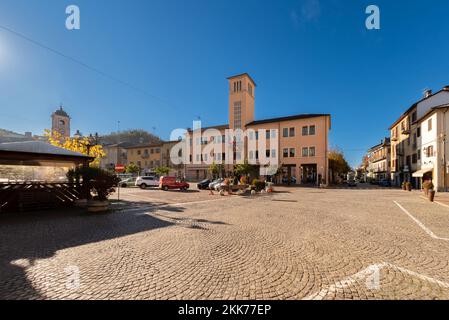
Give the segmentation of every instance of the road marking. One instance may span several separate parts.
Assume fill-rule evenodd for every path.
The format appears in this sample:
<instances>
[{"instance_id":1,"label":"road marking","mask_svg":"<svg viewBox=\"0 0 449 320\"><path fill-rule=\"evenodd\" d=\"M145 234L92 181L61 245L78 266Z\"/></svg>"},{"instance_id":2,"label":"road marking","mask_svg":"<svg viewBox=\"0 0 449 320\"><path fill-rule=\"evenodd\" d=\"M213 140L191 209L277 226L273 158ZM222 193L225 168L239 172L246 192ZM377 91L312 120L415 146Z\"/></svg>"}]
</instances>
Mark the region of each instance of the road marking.
<instances>
[{"instance_id":1,"label":"road marking","mask_svg":"<svg viewBox=\"0 0 449 320\"><path fill-rule=\"evenodd\" d=\"M449 283L400 267L390 263L385 262L376 264L371 265L359 272L321 290L302 299L303 300L321 300L325 298L328 294L335 293L339 289L343 289L355 284L359 281L366 279L369 280L369 277L373 275L374 272L379 271L385 268L395 269L401 272L420 279L427 282L438 285L443 288L449 289Z\"/></svg>"},{"instance_id":2,"label":"road marking","mask_svg":"<svg viewBox=\"0 0 449 320\"><path fill-rule=\"evenodd\" d=\"M405 213L419 226L430 236L435 239L447 241L449 241L449 238L443 238L436 235L428 228L421 222L416 218L401 205L396 201L393 202Z\"/></svg>"}]
</instances>

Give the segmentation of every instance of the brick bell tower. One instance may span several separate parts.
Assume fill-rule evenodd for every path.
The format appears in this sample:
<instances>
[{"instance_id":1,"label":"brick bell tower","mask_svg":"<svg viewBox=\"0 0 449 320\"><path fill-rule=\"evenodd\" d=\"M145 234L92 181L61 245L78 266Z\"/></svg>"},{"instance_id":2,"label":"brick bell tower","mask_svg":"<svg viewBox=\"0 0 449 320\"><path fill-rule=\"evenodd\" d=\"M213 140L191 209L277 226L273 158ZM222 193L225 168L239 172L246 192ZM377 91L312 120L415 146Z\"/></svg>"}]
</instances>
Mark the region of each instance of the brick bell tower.
<instances>
[{"instance_id":1,"label":"brick bell tower","mask_svg":"<svg viewBox=\"0 0 449 320\"><path fill-rule=\"evenodd\" d=\"M254 81L248 73L237 75L227 78L229 85L229 127L232 129L244 129L247 124L254 121L255 103L255 91L256 85Z\"/></svg>"},{"instance_id":2,"label":"brick bell tower","mask_svg":"<svg viewBox=\"0 0 449 320\"><path fill-rule=\"evenodd\" d=\"M70 137L70 118L69 116L63 108L61 105L60 108L54 112L51 116L52 120L52 133L56 131L57 132L63 137L68 138L66 137Z\"/></svg>"}]
</instances>

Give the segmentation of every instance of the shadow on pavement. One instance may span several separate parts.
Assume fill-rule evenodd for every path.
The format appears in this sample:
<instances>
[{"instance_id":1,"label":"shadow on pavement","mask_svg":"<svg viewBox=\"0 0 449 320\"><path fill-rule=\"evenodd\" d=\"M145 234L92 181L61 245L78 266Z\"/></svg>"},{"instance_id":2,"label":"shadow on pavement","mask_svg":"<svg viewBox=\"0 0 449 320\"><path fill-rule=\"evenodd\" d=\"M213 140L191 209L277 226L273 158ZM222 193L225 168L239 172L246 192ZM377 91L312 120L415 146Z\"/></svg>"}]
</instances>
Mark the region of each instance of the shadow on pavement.
<instances>
[{"instance_id":1,"label":"shadow on pavement","mask_svg":"<svg viewBox=\"0 0 449 320\"><path fill-rule=\"evenodd\" d=\"M26 259L31 266L38 259L50 258L59 250L126 236L173 225L175 223L162 220L152 215L143 215L133 211L120 211L104 214L89 214L83 209L71 208L51 211L19 214L7 214L0 217L0 299L46 299L43 295L33 287L26 275L26 267L11 263L20 259ZM167 205L163 209L175 212L182 212L184 208Z\"/></svg>"}]
</instances>

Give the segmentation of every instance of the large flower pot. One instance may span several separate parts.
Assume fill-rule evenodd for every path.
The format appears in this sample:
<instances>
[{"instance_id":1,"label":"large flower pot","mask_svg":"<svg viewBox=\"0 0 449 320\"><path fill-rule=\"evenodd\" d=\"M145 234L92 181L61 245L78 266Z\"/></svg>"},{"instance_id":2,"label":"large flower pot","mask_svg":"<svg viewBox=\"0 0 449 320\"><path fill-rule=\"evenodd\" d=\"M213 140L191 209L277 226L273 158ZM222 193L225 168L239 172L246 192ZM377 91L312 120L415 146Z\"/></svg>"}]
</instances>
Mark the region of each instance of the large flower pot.
<instances>
[{"instance_id":1,"label":"large flower pot","mask_svg":"<svg viewBox=\"0 0 449 320\"><path fill-rule=\"evenodd\" d=\"M91 213L98 213L107 211L109 208L109 201L90 200L87 204L87 211Z\"/></svg>"},{"instance_id":2,"label":"large flower pot","mask_svg":"<svg viewBox=\"0 0 449 320\"><path fill-rule=\"evenodd\" d=\"M77 199L79 200L75 200L74 204L76 207L85 208L87 207L88 201L87 199Z\"/></svg>"},{"instance_id":3,"label":"large flower pot","mask_svg":"<svg viewBox=\"0 0 449 320\"><path fill-rule=\"evenodd\" d=\"M429 190L429 196L428 196L430 201L433 202L434 202L435 192L435 190Z\"/></svg>"}]
</instances>

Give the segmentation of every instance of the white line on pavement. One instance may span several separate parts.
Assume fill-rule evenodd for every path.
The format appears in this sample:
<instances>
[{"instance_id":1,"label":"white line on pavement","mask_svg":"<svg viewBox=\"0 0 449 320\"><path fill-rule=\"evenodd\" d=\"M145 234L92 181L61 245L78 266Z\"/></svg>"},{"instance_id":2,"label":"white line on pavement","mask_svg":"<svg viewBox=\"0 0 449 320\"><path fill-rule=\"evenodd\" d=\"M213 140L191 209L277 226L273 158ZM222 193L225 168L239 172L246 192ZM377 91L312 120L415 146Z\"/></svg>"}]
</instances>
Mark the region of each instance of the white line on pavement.
<instances>
[{"instance_id":1,"label":"white line on pavement","mask_svg":"<svg viewBox=\"0 0 449 320\"><path fill-rule=\"evenodd\" d=\"M401 205L396 201L393 202L405 213L419 226L430 236L435 239L447 241L449 241L449 238L443 238L436 235L428 228L421 222L417 219Z\"/></svg>"},{"instance_id":2,"label":"white line on pavement","mask_svg":"<svg viewBox=\"0 0 449 320\"><path fill-rule=\"evenodd\" d=\"M401 272L439 286L443 288L449 288L449 283L441 281L436 279L413 271L394 265L390 263L385 262L383 263L375 264L371 265L359 272L323 289L320 291L311 295L305 297L303 300L322 300L328 295L335 292L339 289L346 288L358 282L371 276L374 272L379 271L385 268L395 269Z\"/></svg>"}]
</instances>

